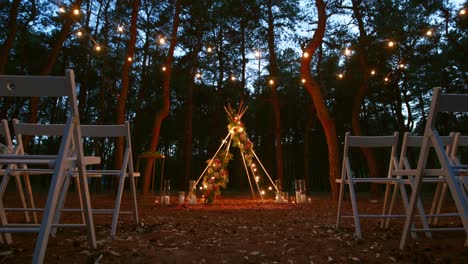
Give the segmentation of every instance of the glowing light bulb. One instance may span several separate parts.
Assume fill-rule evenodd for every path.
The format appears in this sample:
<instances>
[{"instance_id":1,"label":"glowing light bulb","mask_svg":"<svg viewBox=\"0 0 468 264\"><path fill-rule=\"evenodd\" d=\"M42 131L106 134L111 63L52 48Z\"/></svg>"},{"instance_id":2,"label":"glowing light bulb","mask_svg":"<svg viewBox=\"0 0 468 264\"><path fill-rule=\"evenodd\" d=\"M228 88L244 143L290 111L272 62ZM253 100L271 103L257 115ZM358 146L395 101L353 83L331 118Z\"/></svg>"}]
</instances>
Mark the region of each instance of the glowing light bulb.
<instances>
[{"instance_id":1,"label":"glowing light bulb","mask_svg":"<svg viewBox=\"0 0 468 264\"><path fill-rule=\"evenodd\" d=\"M263 189L261 192L261 195L265 195L265 191Z\"/></svg>"},{"instance_id":2,"label":"glowing light bulb","mask_svg":"<svg viewBox=\"0 0 468 264\"><path fill-rule=\"evenodd\" d=\"M388 82L389 80L388 76L387 78L386 76L384 79L385 82Z\"/></svg>"},{"instance_id":3,"label":"glowing light bulb","mask_svg":"<svg viewBox=\"0 0 468 264\"><path fill-rule=\"evenodd\" d=\"M159 44L163 45L167 42L166 41L164 37L160 37L159 40Z\"/></svg>"},{"instance_id":4,"label":"glowing light bulb","mask_svg":"<svg viewBox=\"0 0 468 264\"><path fill-rule=\"evenodd\" d=\"M237 130L241 133L244 131L243 127L241 127Z\"/></svg>"},{"instance_id":5,"label":"glowing light bulb","mask_svg":"<svg viewBox=\"0 0 468 264\"><path fill-rule=\"evenodd\" d=\"M260 58L261 54L260 55L260 51L257 50L255 53L255 57L258 58Z\"/></svg>"},{"instance_id":6,"label":"glowing light bulb","mask_svg":"<svg viewBox=\"0 0 468 264\"><path fill-rule=\"evenodd\" d=\"M345 55L348 56L351 54L351 50L347 48L346 48L344 52Z\"/></svg>"},{"instance_id":7,"label":"glowing light bulb","mask_svg":"<svg viewBox=\"0 0 468 264\"><path fill-rule=\"evenodd\" d=\"M306 82L306 79L303 78L301 81L303 84Z\"/></svg>"},{"instance_id":8,"label":"glowing light bulb","mask_svg":"<svg viewBox=\"0 0 468 264\"><path fill-rule=\"evenodd\" d=\"M207 50L208 53L211 53L213 51L211 47L208 47Z\"/></svg>"},{"instance_id":9,"label":"glowing light bulb","mask_svg":"<svg viewBox=\"0 0 468 264\"><path fill-rule=\"evenodd\" d=\"M426 36L432 36L433 34L432 30L428 30L427 32L426 30Z\"/></svg>"},{"instance_id":10,"label":"glowing light bulb","mask_svg":"<svg viewBox=\"0 0 468 264\"><path fill-rule=\"evenodd\" d=\"M231 81L235 81L236 79L236 78L233 74L231 77Z\"/></svg>"},{"instance_id":11,"label":"glowing light bulb","mask_svg":"<svg viewBox=\"0 0 468 264\"><path fill-rule=\"evenodd\" d=\"M389 41L388 44L389 47L394 47L395 43L393 41Z\"/></svg>"},{"instance_id":12,"label":"glowing light bulb","mask_svg":"<svg viewBox=\"0 0 468 264\"><path fill-rule=\"evenodd\" d=\"M404 67L405 69L405 64L404 63L400 63L399 66L399 68L403 69Z\"/></svg>"},{"instance_id":13,"label":"glowing light bulb","mask_svg":"<svg viewBox=\"0 0 468 264\"><path fill-rule=\"evenodd\" d=\"M341 79L343 79L344 76L341 72L339 75L338 73L338 78Z\"/></svg>"},{"instance_id":14,"label":"glowing light bulb","mask_svg":"<svg viewBox=\"0 0 468 264\"><path fill-rule=\"evenodd\" d=\"M370 74L371 72L371 75L375 75L376 73L376 71L375 70L371 70Z\"/></svg>"},{"instance_id":15,"label":"glowing light bulb","mask_svg":"<svg viewBox=\"0 0 468 264\"><path fill-rule=\"evenodd\" d=\"M260 178L259 176L256 176L255 179L256 182L259 182Z\"/></svg>"},{"instance_id":16,"label":"glowing light bulb","mask_svg":"<svg viewBox=\"0 0 468 264\"><path fill-rule=\"evenodd\" d=\"M102 48L100 47L102 46L97 45L95 46L95 50L99 52L99 50L100 52Z\"/></svg>"},{"instance_id":17,"label":"glowing light bulb","mask_svg":"<svg viewBox=\"0 0 468 264\"><path fill-rule=\"evenodd\" d=\"M75 15L79 15L80 14L80 10L76 8L73 10L73 14Z\"/></svg>"},{"instance_id":18,"label":"glowing light bulb","mask_svg":"<svg viewBox=\"0 0 468 264\"><path fill-rule=\"evenodd\" d=\"M133 61L132 57L128 57L127 60L128 62L132 62Z\"/></svg>"},{"instance_id":19,"label":"glowing light bulb","mask_svg":"<svg viewBox=\"0 0 468 264\"><path fill-rule=\"evenodd\" d=\"M466 13L466 9L464 8L460 10L459 13L461 15L465 15Z\"/></svg>"},{"instance_id":20,"label":"glowing light bulb","mask_svg":"<svg viewBox=\"0 0 468 264\"><path fill-rule=\"evenodd\" d=\"M309 57L309 53L308 52L304 52L303 55L304 58L308 58Z\"/></svg>"},{"instance_id":21,"label":"glowing light bulb","mask_svg":"<svg viewBox=\"0 0 468 264\"><path fill-rule=\"evenodd\" d=\"M80 37L83 35L82 31L77 31L76 34L79 38Z\"/></svg>"},{"instance_id":22,"label":"glowing light bulb","mask_svg":"<svg viewBox=\"0 0 468 264\"><path fill-rule=\"evenodd\" d=\"M66 9L62 6L59 7L59 12L61 13L65 13L66 11Z\"/></svg>"},{"instance_id":23,"label":"glowing light bulb","mask_svg":"<svg viewBox=\"0 0 468 264\"><path fill-rule=\"evenodd\" d=\"M124 30L123 26L119 25L118 24L118 29L117 27L118 32L123 32Z\"/></svg>"},{"instance_id":24,"label":"glowing light bulb","mask_svg":"<svg viewBox=\"0 0 468 264\"><path fill-rule=\"evenodd\" d=\"M269 82L270 85L274 85L274 80L272 79L270 79Z\"/></svg>"},{"instance_id":25,"label":"glowing light bulb","mask_svg":"<svg viewBox=\"0 0 468 264\"><path fill-rule=\"evenodd\" d=\"M251 167L254 167L252 168L256 167L255 163L252 163Z\"/></svg>"},{"instance_id":26,"label":"glowing light bulb","mask_svg":"<svg viewBox=\"0 0 468 264\"><path fill-rule=\"evenodd\" d=\"M200 186L199 189L202 190L203 190L203 186Z\"/></svg>"},{"instance_id":27,"label":"glowing light bulb","mask_svg":"<svg viewBox=\"0 0 468 264\"><path fill-rule=\"evenodd\" d=\"M267 188L271 191L273 189L272 186L270 186Z\"/></svg>"},{"instance_id":28,"label":"glowing light bulb","mask_svg":"<svg viewBox=\"0 0 468 264\"><path fill-rule=\"evenodd\" d=\"M164 65L162 68L162 71L166 71L167 69Z\"/></svg>"},{"instance_id":29,"label":"glowing light bulb","mask_svg":"<svg viewBox=\"0 0 468 264\"><path fill-rule=\"evenodd\" d=\"M196 73L195 77L198 79L201 79L201 74L200 73Z\"/></svg>"}]
</instances>

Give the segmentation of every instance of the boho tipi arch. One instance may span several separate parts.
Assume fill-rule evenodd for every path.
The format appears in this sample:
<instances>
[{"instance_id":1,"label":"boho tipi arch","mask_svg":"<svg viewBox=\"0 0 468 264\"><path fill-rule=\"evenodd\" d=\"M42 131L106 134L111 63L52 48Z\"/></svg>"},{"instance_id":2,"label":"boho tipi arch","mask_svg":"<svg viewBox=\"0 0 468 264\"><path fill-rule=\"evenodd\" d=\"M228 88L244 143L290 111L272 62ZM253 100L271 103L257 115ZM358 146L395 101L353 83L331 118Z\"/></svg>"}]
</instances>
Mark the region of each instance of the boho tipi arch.
<instances>
[{"instance_id":1,"label":"boho tipi arch","mask_svg":"<svg viewBox=\"0 0 468 264\"><path fill-rule=\"evenodd\" d=\"M229 132L226 137L222 140L221 144L211 159L207 160L207 165L193 186L188 197L192 196L198 183L203 179L203 188L205 192L205 203L212 203L215 198L220 192L220 188L226 188L228 181L228 173L227 166L232 157L230 150L231 146L236 147L239 149L252 194L253 198L256 199L255 190L256 189L262 202L266 191L259 184L262 172L270 182L276 192L280 191L253 149L253 145L247 135L245 127L241 120L248 107L241 102L236 112L230 105L224 108L226 112L229 123L227 127Z\"/></svg>"}]
</instances>

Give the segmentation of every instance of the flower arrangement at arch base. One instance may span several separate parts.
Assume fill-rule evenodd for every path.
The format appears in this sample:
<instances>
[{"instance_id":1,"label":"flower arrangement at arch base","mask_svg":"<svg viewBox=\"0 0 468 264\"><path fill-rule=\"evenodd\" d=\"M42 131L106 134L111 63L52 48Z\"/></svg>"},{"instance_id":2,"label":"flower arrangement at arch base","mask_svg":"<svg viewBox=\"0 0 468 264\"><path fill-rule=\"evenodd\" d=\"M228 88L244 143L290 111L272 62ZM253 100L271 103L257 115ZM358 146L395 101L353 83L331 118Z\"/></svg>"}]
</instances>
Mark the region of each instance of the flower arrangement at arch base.
<instances>
[{"instance_id":1,"label":"flower arrangement at arch base","mask_svg":"<svg viewBox=\"0 0 468 264\"><path fill-rule=\"evenodd\" d=\"M220 193L220 188L226 188L228 181L228 174L227 165L233 156L229 151L229 145L232 141L233 146L238 148L245 159L245 163L249 166L251 165L253 156L252 149L253 144L248 137L243 124L240 119L245 112L246 108L242 108L242 104L240 107L238 112L232 109L230 105L224 110L226 110L229 123L228 127L230 139L226 149L218 152L213 159L207 160L208 168L204 176L203 183L205 190L205 204L211 204ZM223 145L227 142L223 141Z\"/></svg>"},{"instance_id":2,"label":"flower arrangement at arch base","mask_svg":"<svg viewBox=\"0 0 468 264\"><path fill-rule=\"evenodd\" d=\"M228 152L224 151L220 151L214 158L207 161L209 167L208 168L203 180L203 184L205 191L205 204L212 204L216 196L220 194L220 188L226 188L228 181L229 183L227 166L229 162L232 158L232 154Z\"/></svg>"}]
</instances>

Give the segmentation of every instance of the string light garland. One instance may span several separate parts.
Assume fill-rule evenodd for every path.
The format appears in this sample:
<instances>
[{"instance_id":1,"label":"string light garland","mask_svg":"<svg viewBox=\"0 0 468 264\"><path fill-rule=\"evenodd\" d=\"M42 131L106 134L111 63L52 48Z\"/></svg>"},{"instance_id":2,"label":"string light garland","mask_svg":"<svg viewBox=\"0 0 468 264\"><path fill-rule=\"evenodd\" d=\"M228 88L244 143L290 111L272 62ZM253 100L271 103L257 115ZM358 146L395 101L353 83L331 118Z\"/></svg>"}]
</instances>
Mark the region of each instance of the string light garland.
<instances>
[{"instance_id":1,"label":"string light garland","mask_svg":"<svg viewBox=\"0 0 468 264\"><path fill-rule=\"evenodd\" d=\"M101 52L103 48L93 37L90 33L78 23L80 27L75 33L76 37L81 38L86 34L94 44L94 50L97 52ZM67 11L66 6L61 3L61 1L57 0L55 2L58 7L58 13L64 15ZM81 8L73 7L75 8L70 8L70 12L75 16L78 16L82 14ZM162 34L158 38L158 45L164 45L168 43L166 39ZM353 55L353 50L349 47L344 48L344 55L348 57L349 56ZM425 37L430 37L434 36L434 29L427 29L424 33ZM116 27L116 32L124 33L125 29L123 24L119 23ZM397 43L393 40L387 40L387 45L390 49L396 47ZM261 59L261 53L259 49L254 49L254 55L257 59ZM463 8L458 11L458 15L462 16L466 15L466 8ZM206 46L206 53L212 53L215 49L211 46ZM408 67L403 63L398 63L398 69L404 69ZM310 54L306 51L303 51L302 58L309 58ZM371 76L375 76L377 73L375 69L373 69L369 73ZM202 77L202 75L199 71L195 76L199 81ZM344 73L340 73L336 75L340 79L344 79ZM268 83L271 85L275 85L275 80L269 79ZM229 79L232 81L236 81L236 77L232 74ZM133 57L127 57L126 60L128 62L133 62ZM167 70L166 66L161 67L162 72ZM383 81L387 82L389 81L389 77L385 77ZM306 83L306 79L301 79L301 83L304 84Z\"/></svg>"}]
</instances>

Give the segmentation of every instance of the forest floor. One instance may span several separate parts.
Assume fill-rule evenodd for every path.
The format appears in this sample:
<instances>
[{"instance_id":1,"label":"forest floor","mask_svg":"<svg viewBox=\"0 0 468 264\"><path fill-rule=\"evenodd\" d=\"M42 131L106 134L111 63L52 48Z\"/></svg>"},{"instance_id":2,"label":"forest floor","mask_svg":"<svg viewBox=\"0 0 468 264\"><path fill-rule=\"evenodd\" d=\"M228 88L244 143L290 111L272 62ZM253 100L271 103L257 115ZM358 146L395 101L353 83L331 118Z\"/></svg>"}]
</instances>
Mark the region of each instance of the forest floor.
<instances>
[{"instance_id":1,"label":"forest floor","mask_svg":"<svg viewBox=\"0 0 468 264\"><path fill-rule=\"evenodd\" d=\"M187 207L176 205L175 196L172 201L174 205L164 206L154 203L154 196L139 196L139 205L141 224L135 225L130 215L122 215L115 239L109 237L111 215L95 215L97 242L97 249L88 249L86 230L72 228L60 229L56 236L49 239L45 263L289 263L468 263L468 248L463 247L465 236L463 232L435 233L432 239L421 237L415 240L411 239L406 250L402 251L398 249L402 228L402 220L392 220L390 229L381 229L376 219L362 220L363 239L357 239L354 235L354 226L349 218L345 218L340 229L335 229L337 203L330 199L329 194L318 194L311 197L311 202L306 204L275 204L272 199L262 202L247 198L247 194L242 196L230 196L218 197L213 205L196 205ZM36 235L26 234L13 234L14 243L10 246L2 245L0 249L0 263L30 263L35 243ZM362 196L359 201L362 211L378 213L382 203ZM101 195L92 199L92 203L109 206L114 202L110 195ZM443 223L449 225L459 225L459 221L453 219ZM75 215L65 216L65 222L80 218ZM345 212L350 212L349 199L345 207Z\"/></svg>"}]
</instances>

